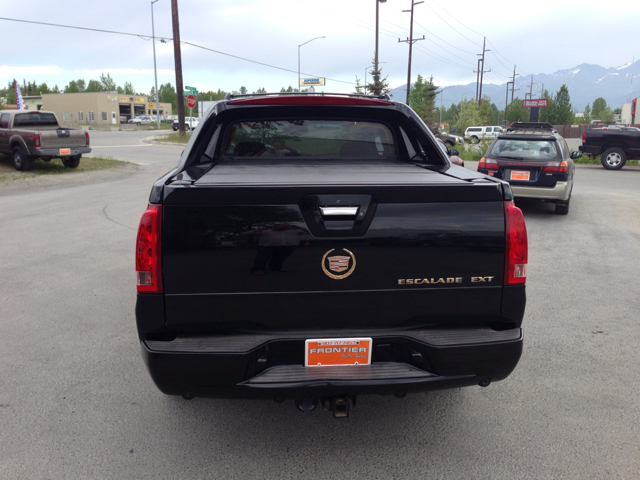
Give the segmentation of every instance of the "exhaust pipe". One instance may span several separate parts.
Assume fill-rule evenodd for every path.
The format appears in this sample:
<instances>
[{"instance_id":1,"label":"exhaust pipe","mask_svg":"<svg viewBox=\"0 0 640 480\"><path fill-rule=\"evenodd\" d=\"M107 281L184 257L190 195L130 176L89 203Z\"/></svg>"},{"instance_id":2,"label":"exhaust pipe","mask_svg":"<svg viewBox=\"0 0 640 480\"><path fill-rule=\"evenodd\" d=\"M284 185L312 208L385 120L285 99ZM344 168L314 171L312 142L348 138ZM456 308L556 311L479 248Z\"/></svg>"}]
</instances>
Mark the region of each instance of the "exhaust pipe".
<instances>
[{"instance_id":1,"label":"exhaust pipe","mask_svg":"<svg viewBox=\"0 0 640 480\"><path fill-rule=\"evenodd\" d=\"M318 403L318 397L304 397L306 398L295 399L295 404L298 410L304 413L308 413L312 411L317 407Z\"/></svg>"}]
</instances>

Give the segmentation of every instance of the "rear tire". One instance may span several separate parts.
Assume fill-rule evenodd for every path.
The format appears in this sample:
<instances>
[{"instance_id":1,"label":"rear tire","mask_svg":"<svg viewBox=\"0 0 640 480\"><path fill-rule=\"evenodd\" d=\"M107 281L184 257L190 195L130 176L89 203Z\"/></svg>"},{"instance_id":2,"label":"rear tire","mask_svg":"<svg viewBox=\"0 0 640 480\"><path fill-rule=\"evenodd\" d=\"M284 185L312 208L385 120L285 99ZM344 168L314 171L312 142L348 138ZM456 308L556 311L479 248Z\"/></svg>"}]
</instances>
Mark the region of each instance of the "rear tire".
<instances>
[{"instance_id":1,"label":"rear tire","mask_svg":"<svg viewBox=\"0 0 640 480\"><path fill-rule=\"evenodd\" d=\"M81 154L69 157L63 157L62 160L64 166L68 168L76 168L79 166L80 160L82 155Z\"/></svg>"},{"instance_id":2,"label":"rear tire","mask_svg":"<svg viewBox=\"0 0 640 480\"><path fill-rule=\"evenodd\" d=\"M625 165L627 158L625 153L622 149L618 148L608 148L601 156L601 163L604 168L610 170L617 170L621 169Z\"/></svg>"},{"instance_id":3,"label":"rear tire","mask_svg":"<svg viewBox=\"0 0 640 480\"><path fill-rule=\"evenodd\" d=\"M20 171L28 171L30 168L32 159L26 152L22 146L17 146L12 149L14 167Z\"/></svg>"},{"instance_id":4,"label":"rear tire","mask_svg":"<svg viewBox=\"0 0 640 480\"><path fill-rule=\"evenodd\" d=\"M479 143L479 141L478 137L474 136L473 136L471 137L470 138L470 142L471 144L475 144Z\"/></svg>"}]
</instances>

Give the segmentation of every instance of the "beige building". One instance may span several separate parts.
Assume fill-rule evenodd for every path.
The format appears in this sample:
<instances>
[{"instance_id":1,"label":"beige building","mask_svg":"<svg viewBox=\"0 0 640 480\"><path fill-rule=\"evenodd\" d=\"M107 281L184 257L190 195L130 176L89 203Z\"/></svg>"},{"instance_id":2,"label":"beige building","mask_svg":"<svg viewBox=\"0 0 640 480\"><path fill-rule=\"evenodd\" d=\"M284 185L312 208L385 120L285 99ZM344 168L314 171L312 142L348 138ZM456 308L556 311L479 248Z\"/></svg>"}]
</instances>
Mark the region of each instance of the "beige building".
<instances>
[{"instance_id":1,"label":"beige building","mask_svg":"<svg viewBox=\"0 0 640 480\"><path fill-rule=\"evenodd\" d=\"M77 93L42 94L42 103L43 110L54 112L62 126L86 125L105 126L127 123L129 119L142 115L156 115L156 107L154 103L148 101L146 96L120 94L112 92L82 92ZM172 114L171 104L160 103L159 114L164 116Z\"/></svg>"}]
</instances>

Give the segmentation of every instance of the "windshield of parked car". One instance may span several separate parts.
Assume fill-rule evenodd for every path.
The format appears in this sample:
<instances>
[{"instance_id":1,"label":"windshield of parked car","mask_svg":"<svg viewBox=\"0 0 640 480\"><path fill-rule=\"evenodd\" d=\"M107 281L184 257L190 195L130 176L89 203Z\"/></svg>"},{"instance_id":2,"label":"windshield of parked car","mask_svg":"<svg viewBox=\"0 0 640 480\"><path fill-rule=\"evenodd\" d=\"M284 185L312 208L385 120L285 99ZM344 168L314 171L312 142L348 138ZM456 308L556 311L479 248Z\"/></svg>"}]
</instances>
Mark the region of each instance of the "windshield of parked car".
<instances>
[{"instance_id":1,"label":"windshield of parked car","mask_svg":"<svg viewBox=\"0 0 640 480\"><path fill-rule=\"evenodd\" d=\"M58 126L58 123L54 114L52 113L29 112L29 113L16 114L14 120L14 127L28 127L51 126Z\"/></svg>"},{"instance_id":2,"label":"windshield of parked car","mask_svg":"<svg viewBox=\"0 0 640 480\"><path fill-rule=\"evenodd\" d=\"M486 155L497 158L514 158L528 160L543 160L558 159L562 158L560 147L555 141L545 140L502 139L497 139Z\"/></svg>"},{"instance_id":3,"label":"windshield of parked car","mask_svg":"<svg viewBox=\"0 0 640 480\"><path fill-rule=\"evenodd\" d=\"M224 149L225 155L238 156L257 156L261 157L280 156L299 156L343 158L376 158L387 157L396 153L394 138L390 130L381 123L362 121L289 119L285 120L251 121L238 122L231 125Z\"/></svg>"}]
</instances>

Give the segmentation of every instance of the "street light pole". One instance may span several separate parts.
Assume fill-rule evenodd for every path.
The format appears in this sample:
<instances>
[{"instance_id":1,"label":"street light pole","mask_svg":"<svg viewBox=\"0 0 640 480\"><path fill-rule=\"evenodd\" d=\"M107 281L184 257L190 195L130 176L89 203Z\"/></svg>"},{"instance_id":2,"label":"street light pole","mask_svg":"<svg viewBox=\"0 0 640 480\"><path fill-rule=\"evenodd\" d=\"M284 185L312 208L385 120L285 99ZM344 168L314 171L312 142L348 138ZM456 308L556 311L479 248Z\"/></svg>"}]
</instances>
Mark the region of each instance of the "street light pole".
<instances>
[{"instance_id":1,"label":"street light pole","mask_svg":"<svg viewBox=\"0 0 640 480\"><path fill-rule=\"evenodd\" d=\"M378 53L379 21L379 3L386 3L387 0L376 0L376 17L375 40L375 55L374 62L375 70L378 70ZM366 78L366 73L365 76Z\"/></svg>"},{"instance_id":2,"label":"street light pole","mask_svg":"<svg viewBox=\"0 0 640 480\"><path fill-rule=\"evenodd\" d=\"M316 37L302 44L298 45L298 89L300 92L300 47L317 39L323 38L327 38L324 36L320 36L322 37Z\"/></svg>"},{"instance_id":3,"label":"street light pole","mask_svg":"<svg viewBox=\"0 0 640 480\"><path fill-rule=\"evenodd\" d=\"M154 59L154 73L155 81L156 111L156 117L158 130L160 127L160 120L159 115L160 109L158 89L157 74L156 60L155 41L154 21L153 10L153 4L159 0L152 0L151 3L152 32L153 51Z\"/></svg>"}]
</instances>

